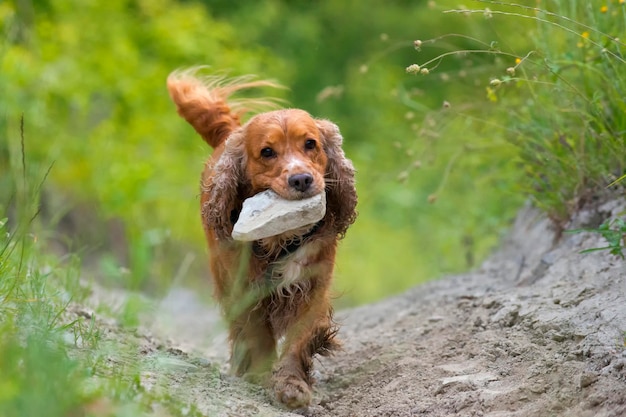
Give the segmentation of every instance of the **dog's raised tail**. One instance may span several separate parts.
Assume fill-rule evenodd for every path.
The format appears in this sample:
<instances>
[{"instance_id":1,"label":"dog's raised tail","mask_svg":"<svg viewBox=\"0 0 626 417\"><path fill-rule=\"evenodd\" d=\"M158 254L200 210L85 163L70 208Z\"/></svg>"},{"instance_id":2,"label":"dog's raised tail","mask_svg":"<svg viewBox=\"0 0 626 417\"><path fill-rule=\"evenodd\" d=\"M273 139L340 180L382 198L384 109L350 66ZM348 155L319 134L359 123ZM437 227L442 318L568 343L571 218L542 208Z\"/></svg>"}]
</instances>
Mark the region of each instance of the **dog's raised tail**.
<instances>
[{"instance_id":1,"label":"dog's raised tail","mask_svg":"<svg viewBox=\"0 0 626 417\"><path fill-rule=\"evenodd\" d=\"M256 111L278 107L281 101L273 99L234 99L230 97L239 90L260 87L267 87L282 88L279 84L266 80L256 80L251 76L245 76L230 78L218 75L201 76L197 75L204 67L194 67L186 70L177 70L170 74L167 80L167 86L170 96L176 105L178 114L185 119L210 146L214 148L218 146L227 139L231 132L241 125L241 116L250 111Z\"/></svg>"}]
</instances>

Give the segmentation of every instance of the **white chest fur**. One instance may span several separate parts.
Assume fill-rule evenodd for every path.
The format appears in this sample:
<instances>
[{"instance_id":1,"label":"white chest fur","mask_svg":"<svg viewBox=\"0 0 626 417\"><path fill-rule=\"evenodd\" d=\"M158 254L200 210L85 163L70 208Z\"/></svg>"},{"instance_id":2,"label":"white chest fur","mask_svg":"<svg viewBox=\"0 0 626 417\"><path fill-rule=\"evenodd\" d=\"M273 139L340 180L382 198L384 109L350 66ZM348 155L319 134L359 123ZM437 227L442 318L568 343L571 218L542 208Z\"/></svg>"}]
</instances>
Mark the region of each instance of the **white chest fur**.
<instances>
[{"instance_id":1,"label":"white chest fur","mask_svg":"<svg viewBox=\"0 0 626 417\"><path fill-rule=\"evenodd\" d=\"M279 293L291 293L290 288L296 290L304 283L305 279L315 272L315 265L312 264L312 260L316 258L318 253L321 249L321 241L315 241L307 243L285 258L274 265L272 271L272 279L276 284L276 291Z\"/></svg>"}]
</instances>

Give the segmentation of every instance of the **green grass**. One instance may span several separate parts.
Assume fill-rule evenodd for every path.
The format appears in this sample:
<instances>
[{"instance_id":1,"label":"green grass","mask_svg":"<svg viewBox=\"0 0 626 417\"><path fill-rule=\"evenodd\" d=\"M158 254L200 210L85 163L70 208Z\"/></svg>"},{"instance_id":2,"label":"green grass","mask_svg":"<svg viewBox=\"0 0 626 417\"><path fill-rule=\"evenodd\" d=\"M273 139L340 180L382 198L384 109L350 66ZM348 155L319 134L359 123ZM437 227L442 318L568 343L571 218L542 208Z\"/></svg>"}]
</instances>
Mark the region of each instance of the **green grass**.
<instances>
[{"instance_id":1,"label":"green grass","mask_svg":"<svg viewBox=\"0 0 626 417\"><path fill-rule=\"evenodd\" d=\"M70 331L88 343L94 340L93 328L79 321L67 322L63 316L72 300L80 301L81 293L75 265L63 265L42 253L42 240L34 233L37 209L39 183L33 188L22 151L20 168L14 166L17 192L10 207L6 204L1 207L5 216L9 210L13 215L0 220L0 302L0 372L3 376L0 398L1 415L68 415L90 399L88 395L80 389L80 383L87 373L77 362L69 358L64 337Z\"/></svg>"},{"instance_id":2,"label":"green grass","mask_svg":"<svg viewBox=\"0 0 626 417\"><path fill-rule=\"evenodd\" d=\"M601 235L606 242L607 246L592 248L581 251L581 253L587 253L599 251L607 251L611 254L624 260L625 258L623 251L626 244L626 222L621 218L617 218L613 219L606 219L601 225L596 228L590 228L567 230L570 233L589 232Z\"/></svg>"},{"instance_id":3,"label":"green grass","mask_svg":"<svg viewBox=\"0 0 626 417\"><path fill-rule=\"evenodd\" d=\"M88 278L80 272L80 260L74 256L59 257L50 253L46 235L38 223L39 191L48 171L30 165L25 150L23 131L18 154L11 158L10 177L16 191L10 200L0 204L0 376L0 415L5 416L130 416L153 415L155 403L171 416L199 416L194 406L189 406L164 389L145 390L142 373L148 370L167 376L158 359L170 356L166 351L146 354L139 351L140 338L135 335L139 314L152 307L142 297L130 295L119 311L109 311L109 316L120 325L103 327L99 311L106 311L107 306L96 306L96 314L86 311L84 307L92 291Z\"/></svg>"},{"instance_id":4,"label":"green grass","mask_svg":"<svg viewBox=\"0 0 626 417\"><path fill-rule=\"evenodd\" d=\"M139 342L132 332L137 323L135 306L124 308L117 318L121 325L117 338L105 337L95 315L90 318L77 315L72 308L82 303L89 289L79 282L77 266L53 259L41 251L42 240L35 242L32 235L6 231L5 226L2 231L5 239L0 242L2 250L0 269L0 371L0 415L7 416L128 416L153 415L156 403L171 416L196 416L198 412L164 389L147 391L144 386L142 374L148 370L163 376L159 385L167 384L167 372L157 359L168 356L168 352L157 352L147 355L140 353Z\"/></svg>"},{"instance_id":5,"label":"green grass","mask_svg":"<svg viewBox=\"0 0 626 417\"><path fill-rule=\"evenodd\" d=\"M483 7L447 10L447 13L465 15L469 19L480 19L488 24L495 20L504 20L511 25L509 32L491 40L479 40L464 35L450 34L439 38L415 41L418 52L455 39L472 40L474 47L461 50L453 48L434 57L407 67L407 72L424 77L436 77L440 64L460 55L474 65L472 71L479 87L477 92L490 100L478 112L492 131L488 140L474 138L470 133L469 146L507 142L517 148L510 168L523 172L517 182L520 192L529 197L535 205L545 210L556 223L563 226L574 212L609 185L618 185L626 167L626 54L626 5L620 0L583 2L558 0L542 3L542 8L498 1L476 0ZM529 46L520 46L518 41L523 35Z\"/></svg>"}]
</instances>

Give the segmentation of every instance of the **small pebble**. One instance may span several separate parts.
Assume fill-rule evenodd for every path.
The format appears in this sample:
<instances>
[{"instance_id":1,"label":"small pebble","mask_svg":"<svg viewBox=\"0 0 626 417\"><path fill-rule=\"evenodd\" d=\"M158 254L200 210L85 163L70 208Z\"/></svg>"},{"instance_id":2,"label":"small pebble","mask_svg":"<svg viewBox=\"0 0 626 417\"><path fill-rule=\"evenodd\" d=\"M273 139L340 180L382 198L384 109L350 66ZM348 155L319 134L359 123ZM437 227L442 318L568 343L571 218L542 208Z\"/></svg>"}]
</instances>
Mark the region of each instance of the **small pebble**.
<instances>
[{"instance_id":1,"label":"small pebble","mask_svg":"<svg viewBox=\"0 0 626 417\"><path fill-rule=\"evenodd\" d=\"M583 372L579 377L579 387L582 388L588 387L597 381L598 377L596 374L589 372Z\"/></svg>"}]
</instances>

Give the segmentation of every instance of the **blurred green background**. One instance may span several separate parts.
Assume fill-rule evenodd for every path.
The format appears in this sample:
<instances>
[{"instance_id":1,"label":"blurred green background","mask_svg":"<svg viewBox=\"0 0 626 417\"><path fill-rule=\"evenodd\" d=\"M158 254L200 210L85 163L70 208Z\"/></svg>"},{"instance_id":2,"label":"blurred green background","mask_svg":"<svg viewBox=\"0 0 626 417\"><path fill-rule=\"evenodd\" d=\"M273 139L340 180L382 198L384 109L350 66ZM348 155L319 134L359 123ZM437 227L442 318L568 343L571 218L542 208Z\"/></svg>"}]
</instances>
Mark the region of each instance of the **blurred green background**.
<instances>
[{"instance_id":1,"label":"blurred green background","mask_svg":"<svg viewBox=\"0 0 626 417\"><path fill-rule=\"evenodd\" d=\"M516 187L521 173L513 146L501 137L496 101L490 91L490 73L515 65L514 57L485 53L471 58L459 52L442 61L430 76L407 74L406 66L444 53L482 46L467 38L451 36L417 52L413 40L466 32L488 43L503 33L509 34L507 49L526 53L528 22L442 13L457 6L458 1L347 1L110 0L5 0L0 3L0 157L0 201L10 201L15 187L7 178L9 166L19 164L20 119L23 114L27 160L41 167L41 175L53 164L43 188L41 218L48 226L53 250L79 252L84 264L83 275L96 275L108 283L158 293L173 285L190 285L205 291L208 274L206 247L199 219L199 174L210 150L188 125L178 117L165 89L165 77L176 68L207 64L215 71L234 75L251 74L280 81L289 90L265 92L286 99L291 105L336 122L344 135L346 152L358 169L359 218L342 243L335 278L339 305L355 305L396 293L425 280L475 267L495 246L524 197Z\"/></svg>"}]
</instances>

